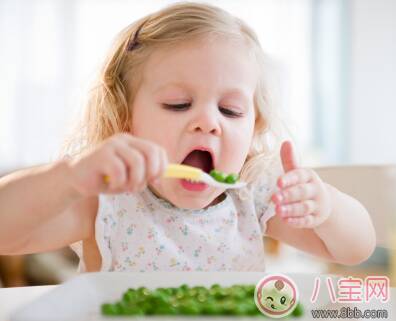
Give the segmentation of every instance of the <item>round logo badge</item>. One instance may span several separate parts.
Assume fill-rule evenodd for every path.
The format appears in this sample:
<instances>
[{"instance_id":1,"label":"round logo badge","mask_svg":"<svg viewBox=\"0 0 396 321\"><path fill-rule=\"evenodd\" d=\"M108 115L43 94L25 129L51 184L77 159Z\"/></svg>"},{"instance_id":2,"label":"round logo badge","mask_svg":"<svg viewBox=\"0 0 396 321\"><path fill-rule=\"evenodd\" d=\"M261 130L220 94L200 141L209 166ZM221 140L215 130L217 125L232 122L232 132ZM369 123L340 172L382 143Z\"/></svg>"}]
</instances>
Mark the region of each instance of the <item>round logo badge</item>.
<instances>
[{"instance_id":1,"label":"round logo badge","mask_svg":"<svg viewBox=\"0 0 396 321\"><path fill-rule=\"evenodd\" d=\"M278 274L271 274L261 279L256 286L254 296L256 305L261 312L265 315L274 318L280 318L288 315L292 313L298 302L299 296L297 287L293 280L284 275Z\"/></svg>"}]
</instances>

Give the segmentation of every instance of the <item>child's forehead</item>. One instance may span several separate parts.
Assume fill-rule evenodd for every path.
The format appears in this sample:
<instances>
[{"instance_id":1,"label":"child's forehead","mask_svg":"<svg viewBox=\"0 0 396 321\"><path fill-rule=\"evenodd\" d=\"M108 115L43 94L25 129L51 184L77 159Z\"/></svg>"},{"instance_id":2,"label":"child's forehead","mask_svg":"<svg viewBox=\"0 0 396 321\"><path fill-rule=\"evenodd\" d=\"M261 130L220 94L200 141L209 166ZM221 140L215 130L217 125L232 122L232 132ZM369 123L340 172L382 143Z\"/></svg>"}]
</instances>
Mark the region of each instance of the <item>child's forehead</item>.
<instances>
[{"instance_id":1,"label":"child's forehead","mask_svg":"<svg viewBox=\"0 0 396 321\"><path fill-rule=\"evenodd\" d=\"M256 88L257 78L257 65L248 47L242 43L220 38L218 41L205 42L201 40L178 45L170 48L164 48L164 50L156 50L150 57L146 63L143 73L143 81L150 86L152 92L157 92L165 90L177 90L200 86L216 87L223 88L235 95L239 95L251 91L252 87Z\"/></svg>"}]
</instances>

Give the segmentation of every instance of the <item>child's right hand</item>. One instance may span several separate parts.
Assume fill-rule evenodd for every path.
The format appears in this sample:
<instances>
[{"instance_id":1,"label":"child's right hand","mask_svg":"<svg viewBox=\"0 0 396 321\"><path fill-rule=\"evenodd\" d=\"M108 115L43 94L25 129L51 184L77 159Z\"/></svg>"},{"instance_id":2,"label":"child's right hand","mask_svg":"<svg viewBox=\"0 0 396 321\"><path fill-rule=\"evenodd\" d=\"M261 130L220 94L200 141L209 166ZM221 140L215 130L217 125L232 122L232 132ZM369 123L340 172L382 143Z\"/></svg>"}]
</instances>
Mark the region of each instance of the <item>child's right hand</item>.
<instances>
[{"instance_id":1,"label":"child's right hand","mask_svg":"<svg viewBox=\"0 0 396 321\"><path fill-rule=\"evenodd\" d=\"M130 191L131 192L137 192L142 190L151 182L161 177L167 166L168 162L166 153L164 149L158 145L147 140L135 137L126 133L119 133L105 140L93 150L70 161L71 175L70 179L75 190L81 196L94 196L100 193L106 193L113 194ZM105 177L108 177L108 183L105 182Z\"/></svg>"}]
</instances>

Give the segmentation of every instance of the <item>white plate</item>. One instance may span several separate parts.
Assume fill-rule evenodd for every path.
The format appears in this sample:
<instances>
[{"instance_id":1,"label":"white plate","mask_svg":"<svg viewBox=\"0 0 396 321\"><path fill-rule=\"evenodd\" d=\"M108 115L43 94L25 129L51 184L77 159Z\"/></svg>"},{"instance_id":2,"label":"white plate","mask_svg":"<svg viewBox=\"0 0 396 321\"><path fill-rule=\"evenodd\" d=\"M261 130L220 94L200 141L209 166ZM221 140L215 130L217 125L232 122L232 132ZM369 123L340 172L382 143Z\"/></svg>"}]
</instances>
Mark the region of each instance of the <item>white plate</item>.
<instances>
[{"instance_id":1,"label":"white plate","mask_svg":"<svg viewBox=\"0 0 396 321\"><path fill-rule=\"evenodd\" d=\"M100 307L102 303L118 301L127 288L145 286L150 289L154 289L158 287L168 287L179 286L185 283L191 286L199 285L208 286L217 283L226 286L237 284L256 284L267 273L247 272L164 272L142 273L109 272L107 273L86 273L80 275L38 298L38 299L14 312L11 316L11 321L72 321L80 320L84 321L93 320L109 321L114 320L145 320L149 319L174 320L176 317L131 317L113 318L101 316ZM295 320L310 320L309 310L312 306L310 299L312 294L315 275L309 274L287 274L297 285L300 295L300 301L303 305L305 310L304 317ZM328 294L324 291L320 291L318 299L314 304L314 308L325 307L329 302ZM212 319L217 321L230 320L257 320L257 318L247 317L217 317ZM191 317L187 319L205 320L209 317ZM321 282L323 287L325 275L321 275ZM184 317L177 317L178 321Z\"/></svg>"}]
</instances>

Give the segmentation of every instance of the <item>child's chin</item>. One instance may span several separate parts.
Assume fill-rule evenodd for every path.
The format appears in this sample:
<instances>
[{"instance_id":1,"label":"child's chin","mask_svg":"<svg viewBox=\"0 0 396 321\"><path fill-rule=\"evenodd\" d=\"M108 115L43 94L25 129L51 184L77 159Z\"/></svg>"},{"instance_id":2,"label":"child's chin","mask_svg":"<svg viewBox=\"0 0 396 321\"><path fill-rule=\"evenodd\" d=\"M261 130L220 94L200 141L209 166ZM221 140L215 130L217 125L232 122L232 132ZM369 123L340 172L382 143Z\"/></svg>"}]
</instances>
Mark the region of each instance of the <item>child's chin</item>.
<instances>
[{"instance_id":1,"label":"child's chin","mask_svg":"<svg viewBox=\"0 0 396 321\"><path fill-rule=\"evenodd\" d=\"M215 203L217 198L221 192L214 194L213 191L205 190L207 191L193 193L189 192L187 193L178 186L173 184L175 180L172 182L166 182L162 184L155 186L157 190L165 199L176 207L183 209L193 210L197 210L205 208Z\"/></svg>"}]
</instances>

